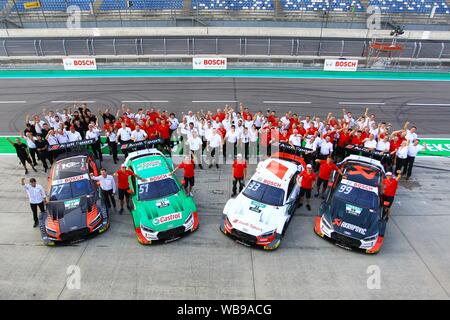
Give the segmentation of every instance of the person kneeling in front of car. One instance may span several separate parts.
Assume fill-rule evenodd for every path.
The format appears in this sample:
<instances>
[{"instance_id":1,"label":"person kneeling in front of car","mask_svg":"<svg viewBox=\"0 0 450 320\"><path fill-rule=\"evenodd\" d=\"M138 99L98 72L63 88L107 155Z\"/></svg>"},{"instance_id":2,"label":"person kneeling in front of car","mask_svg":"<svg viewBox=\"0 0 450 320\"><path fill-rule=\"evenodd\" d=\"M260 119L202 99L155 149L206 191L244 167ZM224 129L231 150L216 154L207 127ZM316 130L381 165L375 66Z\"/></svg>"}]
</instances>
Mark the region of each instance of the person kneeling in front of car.
<instances>
[{"instance_id":1,"label":"person kneeling in front of car","mask_svg":"<svg viewBox=\"0 0 450 320\"><path fill-rule=\"evenodd\" d=\"M386 177L383 181L383 201L385 209L386 218L388 219L390 214L390 209L393 203L396 193L398 186L398 182L401 177L401 170L397 170L397 175L394 179L391 171L386 173Z\"/></svg>"},{"instance_id":2,"label":"person kneeling in front of car","mask_svg":"<svg viewBox=\"0 0 450 320\"><path fill-rule=\"evenodd\" d=\"M297 176L297 183L300 187L300 195L298 208L302 207L303 203L303 197L306 196L306 201L307 205L306 206L309 212L310 211L311 211L310 201L312 189L313 189L315 181L316 181L316 175L313 170L311 164L308 164L305 171L301 172L302 173Z\"/></svg>"}]
</instances>

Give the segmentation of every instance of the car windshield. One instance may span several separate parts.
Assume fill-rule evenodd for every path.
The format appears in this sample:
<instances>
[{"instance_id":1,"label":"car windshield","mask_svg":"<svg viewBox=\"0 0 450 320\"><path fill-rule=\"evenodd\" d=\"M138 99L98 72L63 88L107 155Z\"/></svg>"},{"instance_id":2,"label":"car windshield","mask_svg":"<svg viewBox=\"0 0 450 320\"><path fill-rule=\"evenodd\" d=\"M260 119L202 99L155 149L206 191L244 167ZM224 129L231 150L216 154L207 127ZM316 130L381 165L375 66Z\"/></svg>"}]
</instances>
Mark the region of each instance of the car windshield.
<instances>
[{"instance_id":1,"label":"car windshield","mask_svg":"<svg viewBox=\"0 0 450 320\"><path fill-rule=\"evenodd\" d=\"M93 189L89 179L83 179L81 180L63 184L53 185L50 194L50 201L58 201L71 199L83 196L92 193Z\"/></svg>"},{"instance_id":2,"label":"car windshield","mask_svg":"<svg viewBox=\"0 0 450 320\"><path fill-rule=\"evenodd\" d=\"M251 180L247 187L245 189L243 193L245 196L251 199L268 205L275 206L283 206L285 193L282 189L265 184L257 181Z\"/></svg>"},{"instance_id":3,"label":"car windshield","mask_svg":"<svg viewBox=\"0 0 450 320\"><path fill-rule=\"evenodd\" d=\"M179 189L174 179L170 178L165 179L152 182L144 183L138 185L138 201L145 201L157 199L169 196L178 193Z\"/></svg>"},{"instance_id":4,"label":"car windshield","mask_svg":"<svg viewBox=\"0 0 450 320\"><path fill-rule=\"evenodd\" d=\"M340 183L336 189L334 197L342 202L347 203L353 204L358 206L370 209L374 209L378 208L379 204L379 198L378 194L372 191L366 190L349 185L348 184Z\"/></svg>"}]
</instances>

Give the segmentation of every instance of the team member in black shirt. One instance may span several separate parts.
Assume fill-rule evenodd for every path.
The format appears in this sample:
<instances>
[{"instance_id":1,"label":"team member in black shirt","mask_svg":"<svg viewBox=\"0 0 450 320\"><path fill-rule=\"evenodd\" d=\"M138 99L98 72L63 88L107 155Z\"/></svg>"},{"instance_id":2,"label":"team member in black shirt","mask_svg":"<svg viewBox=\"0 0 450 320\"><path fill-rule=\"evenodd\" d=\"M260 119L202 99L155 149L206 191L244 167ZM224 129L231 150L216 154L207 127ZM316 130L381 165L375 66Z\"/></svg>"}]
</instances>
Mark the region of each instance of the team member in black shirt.
<instances>
[{"instance_id":1,"label":"team member in black shirt","mask_svg":"<svg viewBox=\"0 0 450 320\"><path fill-rule=\"evenodd\" d=\"M37 171L33 165L31 158L29 154L27 145L25 144L18 138L15 139L15 142L12 142L9 137L6 137L7 141L16 149L16 153L25 170L25 174L28 174L28 170L26 164L27 161L36 173Z\"/></svg>"}]
</instances>

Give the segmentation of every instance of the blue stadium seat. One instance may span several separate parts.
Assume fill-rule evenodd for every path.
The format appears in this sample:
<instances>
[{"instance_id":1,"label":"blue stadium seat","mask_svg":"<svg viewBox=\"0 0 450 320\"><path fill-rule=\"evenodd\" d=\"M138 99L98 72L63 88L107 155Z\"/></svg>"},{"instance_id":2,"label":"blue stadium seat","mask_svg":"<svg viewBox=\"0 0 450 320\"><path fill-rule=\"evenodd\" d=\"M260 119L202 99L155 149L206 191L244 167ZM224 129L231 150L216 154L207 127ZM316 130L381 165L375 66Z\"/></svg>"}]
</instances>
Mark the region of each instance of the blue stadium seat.
<instances>
[{"instance_id":1,"label":"blue stadium seat","mask_svg":"<svg viewBox=\"0 0 450 320\"><path fill-rule=\"evenodd\" d=\"M24 4L28 2L33 2L30 0L17 0L15 1L18 11L22 12L35 11L66 11L68 6L75 5L79 6L81 10L90 10L90 5L95 0L40 0L41 8L31 9L25 9Z\"/></svg>"},{"instance_id":2,"label":"blue stadium seat","mask_svg":"<svg viewBox=\"0 0 450 320\"><path fill-rule=\"evenodd\" d=\"M192 0L192 8L195 10L274 10L274 5L273 0Z\"/></svg>"},{"instance_id":3,"label":"blue stadium seat","mask_svg":"<svg viewBox=\"0 0 450 320\"><path fill-rule=\"evenodd\" d=\"M445 0L381 0L370 0L368 4L379 7L383 13L405 13L426 14L430 14L434 6L436 6L436 14L450 14L450 9L448 5Z\"/></svg>"},{"instance_id":4,"label":"blue stadium seat","mask_svg":"<svg viewBox=\"0 0 450 320\"><path fill-rule=\"evenodd\" d=\"M100 10L160 10L179 9L183 9L183 0L173 0L169 1L165 0L132 0L132 6L128 7L127 5L127 1L123 0L104 0L101 6L100 5Z\"/></svg>"},{"instance_id":5,"label":"blue stadium seat","mask_svg":"<svg viewBox=\"0 0 450 320\"><path fill-rule=\"evenodd\" d=\"M281 0L281 3L285 11L324 11L349 12L353 11L358 12L363 12L364 10L363 6L360 0L296 0Z\"/></svg>"}]
</instances>

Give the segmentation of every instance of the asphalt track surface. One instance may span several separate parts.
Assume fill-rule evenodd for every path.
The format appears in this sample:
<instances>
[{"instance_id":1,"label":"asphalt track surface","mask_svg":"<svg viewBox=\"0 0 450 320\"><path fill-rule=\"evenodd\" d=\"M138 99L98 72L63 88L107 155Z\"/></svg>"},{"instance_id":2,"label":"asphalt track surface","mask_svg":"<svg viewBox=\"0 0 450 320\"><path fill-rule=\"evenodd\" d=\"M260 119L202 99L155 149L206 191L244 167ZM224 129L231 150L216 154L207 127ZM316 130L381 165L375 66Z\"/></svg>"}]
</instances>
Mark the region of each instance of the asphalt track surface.
<instances>
[{"instance_id":1,"label":"asphalt track surface","mask_svg":"<svg viewBox=\"0 0 450 320\"><path fill-rule=\"evenodd\" d=\"M65 79L0 79L0 133L5 134L15 134L24 127L25 115L40 113L45 106L49 110L62 109L73 104L73 102L92 101L89 105L94 112L99 108L111 107L114 111L124 102L134 109L153 107L178 113L190 110L213 110L226 104L237 106L240 100L252 110L276 110L280 116L286 111L291 110L303 116L307 114L325 117L329 111L340 116L343 107L354 112L355 116L363 113L367 106L380 120L392 123L393 128L401 128L406 120L419 127L419 134L430 136L447 136L450 132L450 93L448 81L393 81L310 79L281 79L227 78L220 78L135 78Z\"/></svg>"},{"instance_id":2,"label":"asphalt track surface","mask_svg":"<svg viewBox=\"0 0 450 320\"><path fill-rule=\"evenodd\" d=\"M378 255L370 256L342 249L316 236L313 231L315 213L321 202L313 197L311 212L302 207L296 211L281 245L275 252L268 252L248 248L224 236L219 230L222 209L231 192L231 167L223 165L220 169L197 171L194 198L198 206L200 226L195 233L171 243L145 247L137 243L130 214L126 212L122 215L111 213L111 228L103 234L72 246L52 248L43 246L38 229L32 229L32 217L25 193L18 182L23 173L15 156L3 156L0 162L0 180L9 182L0 184L0 299L153 299L275 299L450 299L450 293L450 231L449 170L450 160L418 158L413 178L409 181L402 181L392 209L393 215L388 224L383 249ZM79 290L67 285L73 266L79 267L81 277ZM37 178L39 183L46 184L46 174L40 167L38 173L29 175ZM118 168L107 158L103 163L110 171ZM374 271L379 278L379 288L373 280Z\"/></svg>"},{"instance_id":3,"label":"asphalt track surface","mask_svg":"<svg viewBox=\"0 0 450 320\"><path fill-rule=\"evenodd\" d=\"M38 230L31 228L32 220L25 193L18 183L23 173L15 156L2 156L0 164L0 218L0 298L5 299L427 299L450 299L450 254L447 247L450 242L449 158L418 158L412 180L401 182L392 211L393 215L388 225L384 245L379 255L369 256L344 250L317 237L313 232L314 216L320 204L319 200L313 199L311 213L304 208L297 210L281 246L276 252L267 252L247 248L225 237L219 230L220 216L231 191L230 166L197 172L194 198L198 206L200 225L198 232L170 244L145 247L136 242L130 214L111 213L111 229L99 236L69 247L49 248L42 245ZM131 106L153 106L176 111L186 111L190 109L213 109L225 103L212 101L243 101L251 108L265 110L268 106L280 113L289 109L302 114L310 113L325 116L328 111L338 113L343 105L355 113L362 112L367 105L382 120L388 120L397 128L407 119L419 127L419 135L448 135L450 114L448 82L340 80L264 79L229 78L136 78L69 79L0 80L0 129L2 133L13 133L22 128L25 114L39 112L43 106L54 109L68 105L59 101L97 101L91 107L119 106L122 101L169 101L165 103L130 103ZM79 266L81 273L80 290L67 287L68 267ZM374 269L380 272L380 288L367 286ZM39 165L39 172L31 175L46 187L47 176ZM109 158L102 163L110 171L118 169Z\"/></svg>"}]
</instances>

